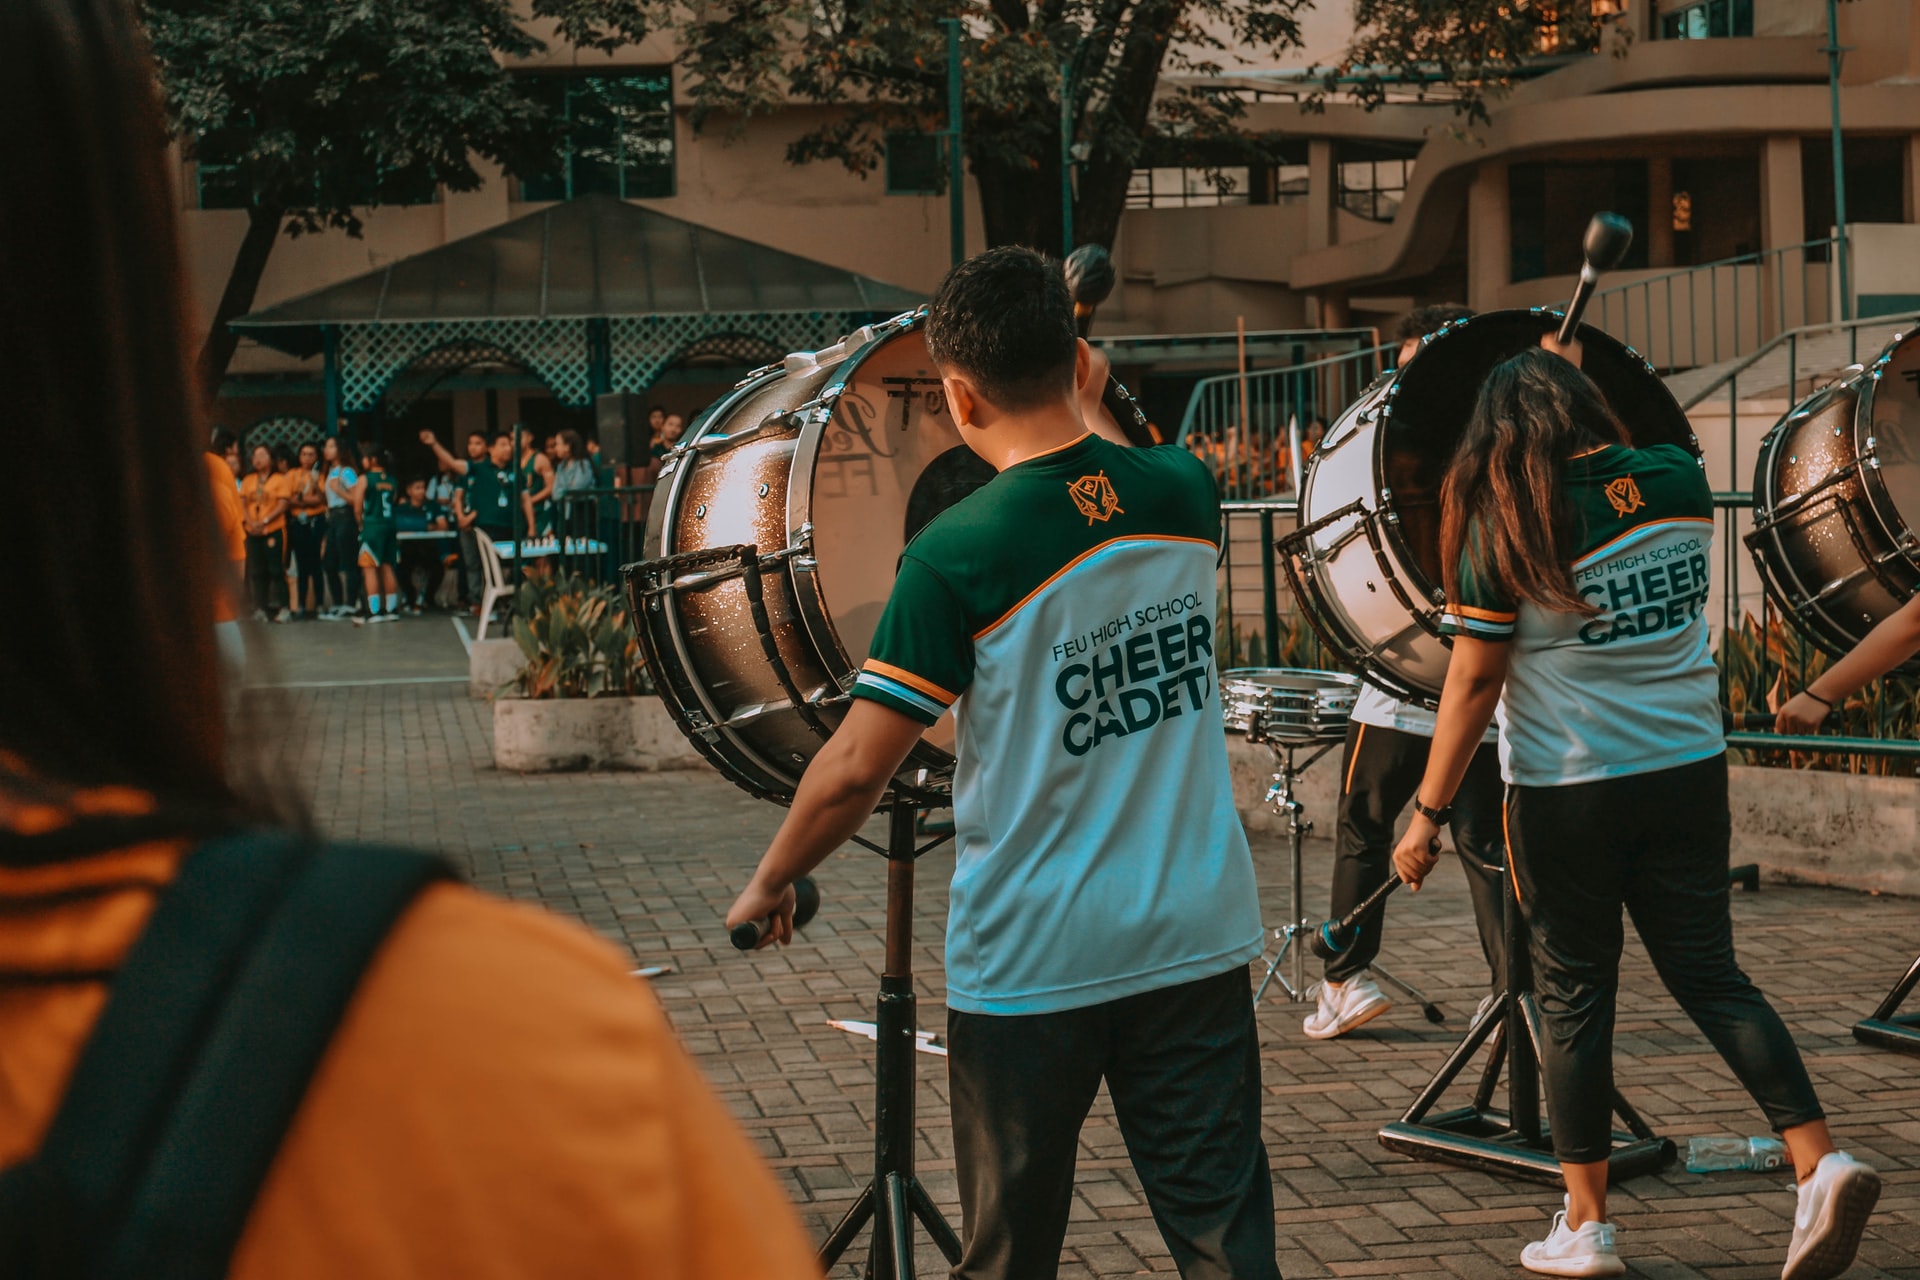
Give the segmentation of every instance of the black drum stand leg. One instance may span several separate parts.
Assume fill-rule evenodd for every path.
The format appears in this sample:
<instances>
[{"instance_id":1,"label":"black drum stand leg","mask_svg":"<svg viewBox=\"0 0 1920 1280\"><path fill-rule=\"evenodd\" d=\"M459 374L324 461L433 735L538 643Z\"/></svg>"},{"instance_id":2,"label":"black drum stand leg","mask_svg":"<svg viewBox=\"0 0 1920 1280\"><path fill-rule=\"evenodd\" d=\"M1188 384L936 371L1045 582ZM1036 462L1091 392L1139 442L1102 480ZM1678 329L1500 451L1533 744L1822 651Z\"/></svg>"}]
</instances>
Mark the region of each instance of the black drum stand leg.
<instances>
[{"instance_id":1,"label":"black drum stand leg","mask_svg":"<svg viewBox=\"0 0 1920 1280\"><path fill-rule=\"evenodd\" d=\"M1508 893L1505 912L1505 944L1508 985L1501 999L1474 1025L1401 1119L1385 1126L1379 1134L1383 1146L1403 1154L1556 1185L1563 1179L1540 1108L1539 1047L1542 1035L1531 991L1528 955L1518 908ZM1676 1158L1674 1143L1658 1137L1616 1091L1611 1102L1627 1131L1614 1131L1608 1177L1616 1182L1664 1168ZM1447 1090L1485 1047L1487 1061L1470 1105L1436 1112L1435 1108ZM1491 1105L1504 1066L1509 1104L1502 1110Z\"/></svg>"},{"instance_id":2,"label":"black drum stand leg","mask_svg":"<svg viewBox=\"0 0 1920 1280\"><path fill-rule=\"evenodd\" d=\"M819 1254L823 1268L831 1268L871 1220L873 1229L868 1275L881 1280L912 1280L914 1273L912 1221L917 1218L948 1262L957 1264L962 1253L959 1239L914 1175L916 1052L916 1004L911 971L911 941L916 809L902 801L889 810L886 953L876 1016L876 1117L874 1177L823 1244Z\"/></svg>"},{"instance_id":3,"label":"black drum stand leg","mask_svg":"<svg viewBox=\"0 0 1920 1280\"><path fill-rule=\"evenodd\" d=\"M1920 1053L1920 1013L1899 1014L1898 1010L1920 982L1920 957L1916 959L1871 1016L1854 1025L1853 1034L1860 1042L1911 1053Z\"/></svg>"}]
</instances>

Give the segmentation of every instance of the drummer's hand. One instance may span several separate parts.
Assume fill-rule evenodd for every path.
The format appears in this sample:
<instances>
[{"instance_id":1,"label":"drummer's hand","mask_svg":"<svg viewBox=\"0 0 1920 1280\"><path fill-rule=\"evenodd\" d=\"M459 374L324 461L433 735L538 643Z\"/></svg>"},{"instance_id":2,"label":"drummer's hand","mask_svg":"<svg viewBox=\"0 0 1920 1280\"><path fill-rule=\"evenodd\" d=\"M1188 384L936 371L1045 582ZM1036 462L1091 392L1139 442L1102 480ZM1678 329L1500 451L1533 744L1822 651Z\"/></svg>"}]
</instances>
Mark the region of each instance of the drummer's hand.
<instances>
[{"instance_id":1,"label":"drummer's hand","mask_svg":"<svg viewBox=\"0 0 1920 1280\"><path fill-rule=\"evenodd\" d=\"M797 900L794 888L790 885L772 886L764 884L756 877L742 892L727 913L725 923L729 930L742 923L757 923L774 916L772 927L763 934L756 949L792 942L794 916Z\"/></svg>"},{"instance_id":2,"label":"drummer's hand","mask_svg":"<svg viewBox=\"0 0 1920 1280\"><path fill-rule=\"evenodd\" d=\"M1542 335L1539 345L1544 349L1559 355L1568 360L1577 367L1581 367L1583 355L1583 346L1577 338L1565 344L1561 343L1553 331Z\"/></svg>"},{"instance_id":3,"label":"drummer's hand","mask_svg":"<svg viewBox=\"0 0 1920 1280\"><path fill-rule=\"evenodd\" d=\"M1782 734L1795 735L1811 734L1817 732L1830 712L1830 708L1815 698L1804 692L1793 696L1775 715L1775 731Z\"/></svg>"},{"instance_id":4,"label":"drummer's hand","mask_svg":"<svg viewBox=\"0 0 1920 1280\"><path fill-rule=\"evenodd\" d=\"M1439 829L1432 820L1416 812L1407 831L1393 851L1393 864L1396 872L1410 890L1417 892L1438 861Z\"/></svg>"}]
</instances>

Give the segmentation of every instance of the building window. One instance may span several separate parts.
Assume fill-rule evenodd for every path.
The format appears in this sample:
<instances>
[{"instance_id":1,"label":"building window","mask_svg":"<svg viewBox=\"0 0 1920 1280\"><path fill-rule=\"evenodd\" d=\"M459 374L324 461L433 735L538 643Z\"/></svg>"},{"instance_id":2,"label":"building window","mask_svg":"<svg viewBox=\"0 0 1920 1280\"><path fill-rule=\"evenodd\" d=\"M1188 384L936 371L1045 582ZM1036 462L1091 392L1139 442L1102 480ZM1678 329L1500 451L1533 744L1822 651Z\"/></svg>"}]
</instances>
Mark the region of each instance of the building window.
<instances>
[{"instance_id":1,"label":"building window","mask_svg":"<svg viewBox=\"0 0 1920 1280\"><path fill-rule=\"evenodd\" d=\"M945 190L945 138L938 134L913 132L889 132L885 138L885 190L888 195L939 195Z\"/></svg>"},{"instance_id":2,"label":"building window","mask_svg":"<svg viewBox=\"0 0 1920 1280\"><path fill-rule=\"evenodd\" d=\"M1340 205L1350 213L1371 221L1390 222L1395 217L1402 201L1413 164L1412 160L1400 158L1343 160L1337 165Z\"/></svg>"},{"instance_id":3,"label":"building window","mask_svg":"<svg viewBox=\"0 0 1920 1280\"><path fill-rule=\"evenodd\" d=\"M251 206L252 192L239 162L251 141L247 126L209 132L194 140L196 206L201 209L243 209ZM423 175L401 175L377 170L335 192L351 206L398 206L432 204L440 198L437 184ZM316 189L315 203L332 203L322 200Z\"/></svg>"},{"instance_id":4,"label":"building window","mask_svg":"<svg viewBox=\"0 0 1920 1280\"><path fill-rule=\"evenodd\" d=\"M520 177L521 199L528 201L561 201L588 194L609 194L624 199L671 197L675 190L674 121L670 71L664 68L641 74L527 75L525 89L566 122L565 139L550 169Z\"/></svg>"},{"instance_id":5,"label":"building window","mask_svg":"<svg viewBox=\"0 0 1920 1280\"><path fill-rule=\"evenodd\" d=\"M1525 163L1509 165L1510 278L1513 282L1577 274L1582 264L1582 240L1593 211L1605 209L1622 214L1633 224L1636 234L1621 267L1629 270L1647 267L1648 165L1641 161L1573 163Z\"/></svg>"},{"instance_id":6,"label":"building window","mask_svg":"<svg viewBox=\"0 0 1920 1280\"><path fill-rule=\"evenodd\" d=\"M1706 0L1662 15L1660 33L1662 39L1697 39L1753 36L1753 0Z\"/></svg>"},{"instance_id":7,"label":"building window","mask_svg":"<svg viewBox=\"0 0 1920 1280\"><path fill-rule=\"evenodd\" d=\"M1155 167L1132 170L1126 195L1126 207L1135 209L1154 208L1204 207L1261 203L1252 199L1251 171L1247 166L1213 168L1183 167Z\"/></svg>"}]
</instances>

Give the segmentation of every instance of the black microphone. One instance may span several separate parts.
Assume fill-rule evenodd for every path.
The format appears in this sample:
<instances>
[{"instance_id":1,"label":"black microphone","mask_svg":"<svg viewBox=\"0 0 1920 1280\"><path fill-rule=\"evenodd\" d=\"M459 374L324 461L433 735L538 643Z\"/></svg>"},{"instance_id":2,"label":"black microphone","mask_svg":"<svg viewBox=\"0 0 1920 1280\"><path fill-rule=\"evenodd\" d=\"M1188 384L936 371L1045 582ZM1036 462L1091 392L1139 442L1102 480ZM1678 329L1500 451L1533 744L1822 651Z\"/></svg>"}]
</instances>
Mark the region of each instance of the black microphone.
<instances>
[{"instance_id":1,"label":"black microphone","mask_svg":"<svg viewBox=\"0 0 1920 1280\"><path fill-rule=\"evenodd\" d=\"M815 882L808 876L802 876L794 882L796 902L793 922L795 929L803 928L815 917L821 902L821 895ZM732 927L729 935L732 946L743 951L753 951L773 925L772 915L763 920L746 922Z\"/></svg>"},{"instance_id":2,"label":"black microphone","mask_svg":"<svg viewBox=\"0 0 1920 1280\"><path fill-rule=\"evenodd\" d=\"M1592 217L1583 240L1583 263L1576 288L1566 310L1556 339L1564 345L1571 342L1601 273L1618 266L1631 246L1633 235L1631 223L1619 214L1601 211Z\"/></svg>"},{"instance_id":3,"label":"black microphone","mask_svg":"<svg viewBox=\"0 0 1920 1280\"><path fill-rule=\"evenodd\" d=\"M1313 954L1324 960L1333 960L1350 950L1363 931L1363 918L1381 907L1384 902L1403 882L1396 873L1346 915L1336 920L1325 921L1309 935L1309 947Z\"/></svg>"}]
</instances>

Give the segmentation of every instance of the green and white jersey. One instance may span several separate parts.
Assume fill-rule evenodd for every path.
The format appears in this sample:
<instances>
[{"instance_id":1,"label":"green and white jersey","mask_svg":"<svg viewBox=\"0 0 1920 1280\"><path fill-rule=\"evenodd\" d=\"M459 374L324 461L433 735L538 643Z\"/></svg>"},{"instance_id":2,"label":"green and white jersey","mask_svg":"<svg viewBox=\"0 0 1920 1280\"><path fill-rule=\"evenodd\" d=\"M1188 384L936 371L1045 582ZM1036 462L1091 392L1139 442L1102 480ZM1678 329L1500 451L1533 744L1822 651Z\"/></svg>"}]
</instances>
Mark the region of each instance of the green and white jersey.
<instances>
[{"instance_id":1,"label":"green and white jersey","mask_svg":"<svg viewBox=\"0 0 1920 1280\"><path fill-rule=\"evenodd\" d=\"M896 582L853 692L929 724L952 706L957 733L954 797L957 854L947 938L948 1004L967 1013L1025 1014L1082 1007L1218 974L1257 957L1263 938L1250 855L1232 800L1214 652L1217 501L1210 471L1182 449L1124 449L1092 435L1009 468L928 524L903 553Z\"/></svg>"},{"instance_id":2,"label":"green and white jersey","mask_svg":"<svg viewBox=\"0 0 1920 1280\"><path fill-rule=\"evenodd\" d=\"M1595 615L1553 612L1525 602L1517 608L1503 586L1474 572L1470 556L1463 557L1460 599L1448 604L1441 628L1453 634L1514 642L1499 716L1503 770L1510 784L1554 786L1650 772L1706 759L1725 751L1716 675L1704 612L1709 594L1713 536L1712 496L1697 459L1676 444L1640 450L1611 446L1569 460L1565 476L1575 515L1574 586L1599 612Z\"/></svg>"}]
</instances>

